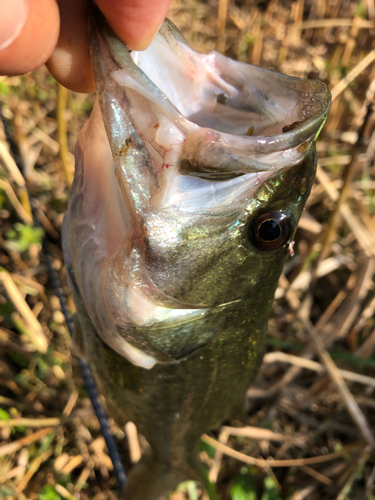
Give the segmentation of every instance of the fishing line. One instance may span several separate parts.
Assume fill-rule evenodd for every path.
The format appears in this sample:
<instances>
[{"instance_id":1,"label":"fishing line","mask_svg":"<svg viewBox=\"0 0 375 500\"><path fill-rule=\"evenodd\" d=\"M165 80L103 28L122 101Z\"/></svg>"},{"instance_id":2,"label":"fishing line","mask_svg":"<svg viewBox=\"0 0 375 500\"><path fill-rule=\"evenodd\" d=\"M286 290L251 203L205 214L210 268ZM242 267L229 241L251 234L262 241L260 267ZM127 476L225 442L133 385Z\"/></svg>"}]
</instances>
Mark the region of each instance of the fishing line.
<instances>
[{"instance_id":1,"label":"fishing line","mask_svg":"<svg viewBox=\"0 0 375 500\"><path fill-rule=\"evenodd\" d=\"M122 491L125 487L127 480L126 474L113 436L110 430L106 415L102 405L100 402L98 392L88 363L82 358L78 357L81 373L83 379L102 432L114 470L119 489ZM60 302L62 312L64 316L69 333L72 337L74 326L74 321L68 307L66 298L63 291L59 277L53 266L53 259L48 246L47 236L45 235L42 242L42 251L48 270L49 279L55 294L58 298ZM17 145L13 138L8 122L3 114L2 103L0 103L0 117L11 153L16 164L21 173L23 173L23 168ZM28 190L29 199L31 203L34 227L41 226L34 205L33 201Z\"/></svg>"}]
</instances>

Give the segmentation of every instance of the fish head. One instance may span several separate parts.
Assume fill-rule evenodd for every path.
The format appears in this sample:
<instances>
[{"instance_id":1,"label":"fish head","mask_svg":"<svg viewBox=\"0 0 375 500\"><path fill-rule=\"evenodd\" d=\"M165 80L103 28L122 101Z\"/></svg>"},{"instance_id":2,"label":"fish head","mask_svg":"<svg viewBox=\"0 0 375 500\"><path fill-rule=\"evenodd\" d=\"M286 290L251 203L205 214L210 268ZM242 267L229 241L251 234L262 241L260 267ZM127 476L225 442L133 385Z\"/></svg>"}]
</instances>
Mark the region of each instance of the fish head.
<instances>
[{"instance_id":1,"label":"fish head","mask_svg":"<svg viewBox=\"0 0 375 500\"><path fill-rule=\"evenodd\" d=\"M218 310L227 304L245 301L253 308L263 308L267 314L300 217L314 179L316 163L315 140L329 109L330 95L324 83L299 79L231 60L215 52L203 55L190 48L173 23L166 20L149 48L141 52L130 52L102 20L91 28L91 55L97 87L97 103L89 123L83 131L77 150L77 171L68 214L66 247L87 312L103 340L134 363L149 368L165 358L147 338L147 329L177 321L189 322Z\"/></svg>"},{"instance_id":2,"label":"fish head","mask_svg":"<svg viewBox=\"0 0 375 500\"><path fill-rule=\"evenodd\" d=\"M263 297L264 301L272 299L283 266L289 252L304 204L309 194L315 173L315 152L313 146L302 161L293 166L273 172L250 173L219 180L206 179L190 176L183 179L188 195L179 205L174 204L149 213L145 226L148 235L145 241L144 263L152 281L163 293L190 308L207 308L250 297ZM201 197L195 198L197 192L205 190L212 199L208 202L200 203Z\"/></svg>"}]
</instances>

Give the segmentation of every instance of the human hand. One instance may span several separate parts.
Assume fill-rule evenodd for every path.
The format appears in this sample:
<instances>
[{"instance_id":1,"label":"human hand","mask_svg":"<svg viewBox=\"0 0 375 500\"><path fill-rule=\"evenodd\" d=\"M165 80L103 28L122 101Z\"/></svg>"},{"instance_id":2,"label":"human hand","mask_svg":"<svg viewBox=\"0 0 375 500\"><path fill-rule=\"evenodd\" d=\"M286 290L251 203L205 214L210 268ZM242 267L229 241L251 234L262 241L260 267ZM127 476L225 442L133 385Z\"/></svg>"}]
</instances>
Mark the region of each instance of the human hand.
<instances>
[{"instance_id":1,"label":"human hand","mask_svg":"<svg viewBox=\"0 0 375 500\"><path fill-rule=\"evenodd\" d=\"M25 73L35 69L45 63L56 80L71 90L82 92L94 92L94 82L89 55L87 25L88 0L32 0L0 0L0 75L13 75ZM167 12L172 0L97 0L96 3L117 35L132 49L141 50L146 48L159 28Z\"/></svg>"}]
</instances>

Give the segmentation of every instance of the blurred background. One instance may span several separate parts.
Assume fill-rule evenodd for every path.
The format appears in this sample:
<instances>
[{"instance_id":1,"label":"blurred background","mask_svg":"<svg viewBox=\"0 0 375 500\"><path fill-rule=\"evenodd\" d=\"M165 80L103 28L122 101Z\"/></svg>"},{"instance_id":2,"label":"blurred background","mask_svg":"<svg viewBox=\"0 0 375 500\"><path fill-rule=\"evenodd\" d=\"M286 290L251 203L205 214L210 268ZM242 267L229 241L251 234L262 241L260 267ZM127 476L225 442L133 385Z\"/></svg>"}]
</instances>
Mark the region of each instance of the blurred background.
<instances>
[{"instance_id":1,"label":"blurred background","mask_svg":"<svg viewBox=\"0 0 375 500\"><path fill-rule=\"evenodd\" d=\"M299 77L323 80L331 89L333 100L330 115L317 143L319 161L317 179L296 235L295 256L288 261L278 288L268 334L268 350L258 377L247 393L245 422L232 422L202 438L201 456L209 481L217 484L217 494L209 487L211 499L238 500L356 500L375 499L375 464L373 450L375 439L375 323L374 319L375 225L374 101L375 87L375 0L299 0L295 1L257 0L175 0L169 14L194 49L204 52L215 49L232 58ZM41 249L43 235L47 234L54 269L58 272L70 309L74 312L60 245L60 232L74 169L73 152L78 133L90 113L95 97L72 93L57 85L45 68L21 77L0 78L0 104L5 119L0 134L0 498L40 500L81 499L100 500L118 498L111 462L76 363L70 352L71 341L55 290L48 281L47 268ZM109 421L128 471L144 445L130 426L125 432ZM204 494L190 483L171 496L175 500L204 498ZM13 161L3 128L8 126L24 170L22 175ZM41 225L32 226L30 198Z\"/></svg>"}]
</instances>

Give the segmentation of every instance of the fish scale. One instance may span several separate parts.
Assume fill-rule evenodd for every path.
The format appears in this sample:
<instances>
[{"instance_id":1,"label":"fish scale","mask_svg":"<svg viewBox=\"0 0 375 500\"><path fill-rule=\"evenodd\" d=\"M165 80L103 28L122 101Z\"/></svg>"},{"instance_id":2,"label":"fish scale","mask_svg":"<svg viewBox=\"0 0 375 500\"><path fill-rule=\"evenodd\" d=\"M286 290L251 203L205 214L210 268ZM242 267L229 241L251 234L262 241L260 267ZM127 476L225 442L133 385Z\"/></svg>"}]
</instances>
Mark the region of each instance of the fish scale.
<instances>
[{"instance_id":1,"label":"fish scale","mask_svg":"<svg viewBox=\"0 0 375 500\"><path fill-rule=\"evenodd\" d=\"M201 435L225 420L241 415L247 388L256 375L265 347L265 333L275 291L302 211L314 180L316 164L315 136L324 121L330 105L330 94L323 83L301 80L233 61L213 52L205 56L193 51L173 24L167 19L148 50L131 54L99 16L90 26L91 55L97 88L97 101L90 119L80 134L76 151L76 170L63 230L63 247L76 308L75 343L89 364L113 418L121 425L132 420L151 446L130 473L124 497L129 500L156 500L186 479L201 480L197 451Z\"/></svg>"}]
</instances>

